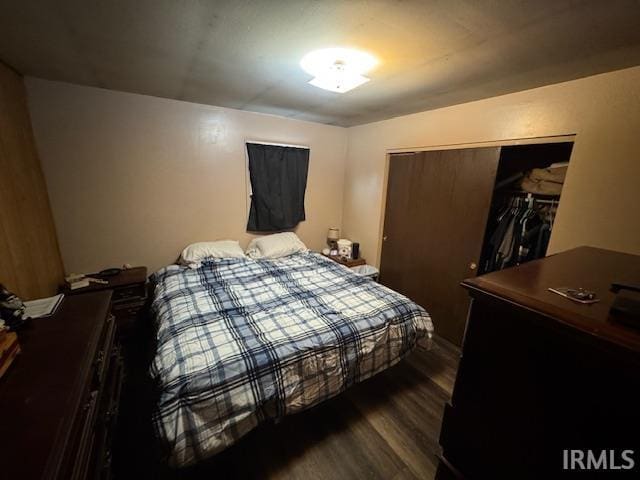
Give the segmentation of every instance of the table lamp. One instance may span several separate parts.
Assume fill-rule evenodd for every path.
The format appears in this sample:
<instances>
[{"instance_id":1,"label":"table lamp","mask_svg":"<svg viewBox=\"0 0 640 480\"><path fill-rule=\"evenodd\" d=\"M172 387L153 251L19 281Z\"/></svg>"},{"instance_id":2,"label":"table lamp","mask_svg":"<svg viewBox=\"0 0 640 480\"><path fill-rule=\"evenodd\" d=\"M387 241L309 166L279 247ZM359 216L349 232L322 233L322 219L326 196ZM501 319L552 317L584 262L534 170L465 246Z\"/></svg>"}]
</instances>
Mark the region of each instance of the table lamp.
<instances>
[{"instance_id":1,"label":"table lamp","mask_svg":"<svg viewBox=\"0 0 640 480\"><path fill-rule=\"evenodd\" d=\"M331 227L328 231L327 238L327 243L331 251L337 249L337 242L339 238L339 229L335 227Z\"/></svg>"}]
</instances>

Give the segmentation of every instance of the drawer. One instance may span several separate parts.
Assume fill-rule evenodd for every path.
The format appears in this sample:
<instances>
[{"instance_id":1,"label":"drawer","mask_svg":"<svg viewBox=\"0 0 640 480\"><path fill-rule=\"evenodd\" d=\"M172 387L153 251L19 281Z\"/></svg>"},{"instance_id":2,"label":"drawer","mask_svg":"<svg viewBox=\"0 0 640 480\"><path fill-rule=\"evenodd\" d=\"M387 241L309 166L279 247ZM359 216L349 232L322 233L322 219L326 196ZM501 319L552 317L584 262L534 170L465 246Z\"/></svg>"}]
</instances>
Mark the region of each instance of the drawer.
<instances>
[{"instance_id":1,"label":"drawer","mask_svg":"<svg viewBox=\"0 0 640 480\"><path fill-rule=\"evenodd\" d=\"M113 315L109 315L103 331L103 333L93 364L93 387L99 389L104 382L107 368L109 363L112 348L113 348L115 336L115 318Z\"/></svg>"},{"instance_id":2,"label":"drawer","mask_svg":"<svg viewBox=\"0 0 640 480\"><path fill-rule=\"evenodd\" d=\"M119 287L116 287L113 291L112 301L114 305L122 302L131 301L135 299L144 300L146 299L146 284L134 284L136 285L131 285Z\"/></svg>"},{"instance_id":3,"label":"drawer","mask_svg":"<svg viewBox=\"0 0 640 480\"><path fill-rule=\"evenodd\" d=\"M134 331L139 324L138 320L140 319L146 305L145 301L144 302L130 303L114 305L113 312L116 318L118 335L121 339Z\"/></svg>"},{"instance_id":4,"label":"drawer","mask_svg":"<svg viewBox=\"0 0 640 480\"><path fill-rule=\"evenodd\" d=\"M119 402L121 391L123 375L123 360L121 352L121 348L119 345L114 348L112 352L108 375L105 385L104 393L102 396L99 421L110 431L113 427L118 414Z\"/></svg>"},{"instance_id":5,"label":"drawer","mask_svg":"<svg viewBox=\"0 0 640 480\"><path fill-rule=\"evenodd\" d=\"M94 419L96 412L99 398L98 391L93 390L89 395L81 410L81 416L77 419L78 427L78 437L75 457L72 463L69 478L74 479L84 479L89 469L94 448L94 437L93 433Z\"/></svg>"},{"instance_id":6,"label":"drawer","mask_svg":"<svg viewBox=\"0 0 640 480\"><path fill-rule=\"evenodd\" d=\"M99 479L104 478L110 478L111 465L112 459L112 450L111 448L114 436L123 376L123 363L119 346L116 346L113 350L106 381L103 392L101 396L100 407L95 425L95 453L93 457L92 475L91 478Z\"/></svg>"},{"instance_id":7,"label":"drawer","mask_svg":"<svg viewBox=\"0 0 640 480\"><path fill-rule=\"evenodd\" d=\"M137 301L133 302L129 301L118 304L113 306L113 313L117 318L128 317L136 317L144 308L147 302L143 301Z\"/></svg>"}]
</instances>

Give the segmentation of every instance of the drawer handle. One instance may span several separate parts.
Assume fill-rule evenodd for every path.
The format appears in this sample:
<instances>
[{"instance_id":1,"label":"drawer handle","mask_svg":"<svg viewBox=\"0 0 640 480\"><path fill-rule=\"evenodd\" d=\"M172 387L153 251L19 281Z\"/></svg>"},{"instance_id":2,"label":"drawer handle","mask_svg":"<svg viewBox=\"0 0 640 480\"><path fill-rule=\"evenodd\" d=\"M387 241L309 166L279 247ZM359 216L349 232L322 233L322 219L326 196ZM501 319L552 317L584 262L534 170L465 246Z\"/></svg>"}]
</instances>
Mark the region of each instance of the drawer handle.
<instances>
[{"instance_id":1,"label":"drawer handle","mask_svg":"<svg viewBox=\"0 0 640 480\"><path fill-rule=\"evenodd\" d=\"M117 411L114 407L113 409L108 409L104 414L104 421L105 423L109 423L113 417L114 417L117 415Z\"/></svg>"},{"instance_id":2,"label":"drawer handle","mask_svg":"<svg viewBox=\"0 0 640 480\"><path fill-rule=\"evenodd\" d=\"M97 355L97 357L95 361L95 364L96 368L100 369L104 360L104 350L100 350Z\"/></svg>"},{"instance_id":3,"label":"drawer handle","mask_svg":"<svg viewBox=\"0 0 640 480\"><path fill-rule=\"evenodd\" d=\"M112 455L110 450L107 450L107 451L104 458L103 467L101 468L106 469L112 468L111 467L112 459Z\"/></svg>"},{"instance_id":4,"label":"drawer handle","mask_svg":"<svg viewBox=\"0 0 640 480\"><path fill-rule=\"evenodd\" d=\"M83 406L83 410L86 411L90 409L94 406L97 395L98 392L94 391L92 391L89 400L87 400Z\"/></svg>"},{"instance_id":5,"label":"drawer handle","mask_svg":"<svg viewBox=\"0 0 640 480\"><path fill-rule=\"evenodd\" d=\"M99 382L102 380L105 363L105 354L104 350L100 350L97 355L96 359L94 363L94 367L95 381Z\"/></svg>"}]
</instances>

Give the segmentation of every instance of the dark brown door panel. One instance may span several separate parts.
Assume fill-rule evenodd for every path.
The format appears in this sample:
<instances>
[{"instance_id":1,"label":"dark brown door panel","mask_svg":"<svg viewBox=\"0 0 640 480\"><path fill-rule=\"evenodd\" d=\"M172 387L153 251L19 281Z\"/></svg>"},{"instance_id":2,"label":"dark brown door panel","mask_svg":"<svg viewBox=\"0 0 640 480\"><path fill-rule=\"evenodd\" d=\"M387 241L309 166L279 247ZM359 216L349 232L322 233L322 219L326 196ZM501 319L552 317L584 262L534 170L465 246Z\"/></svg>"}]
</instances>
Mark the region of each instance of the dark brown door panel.
<instances>
[{"instance_id":1,"label":"dark brown door panel","mask_svg":"<svg viewBox=\"0 0 640 480\"><path fill-rule=\"evenodd\" d=\"M406 154L391 155L389 169L381 263L381 282L389 287L406 295L428 310L432 317L438 334L459 345L463 336L469 299L459 284L463 279L473 276L480 256L500 154L500 147L434 151Z\"/></svg>"}]
</instances>

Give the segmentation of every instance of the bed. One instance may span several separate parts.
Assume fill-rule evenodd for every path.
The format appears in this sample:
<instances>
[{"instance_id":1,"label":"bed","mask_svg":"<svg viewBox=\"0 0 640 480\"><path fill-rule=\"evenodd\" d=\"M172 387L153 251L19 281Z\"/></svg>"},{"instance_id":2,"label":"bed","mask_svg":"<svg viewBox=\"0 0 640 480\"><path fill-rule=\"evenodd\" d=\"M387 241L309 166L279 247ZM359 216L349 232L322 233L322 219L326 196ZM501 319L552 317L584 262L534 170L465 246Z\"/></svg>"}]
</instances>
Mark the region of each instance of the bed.
<instances>
[{"instance_id":1,"label":"bed","mask_svg":"<svg viewBox=\"0 0 640 480\"><path fill-rule=\"evenodd\" d=\"M157 325L157 351L150 371L158 386L159 398L153 421L158 434L167 451L169 465L177 467L193 464L226 448L261 423L307 409L392 366L408 354L420 342L429 345L433 329L429 315L420 307L403 296L316 253L304 252L276 259L253 260L248 258L211 259L194 269L175 265L164 268L153 275L154 291L152 309Z\"/></svg>"}]
</instances>

